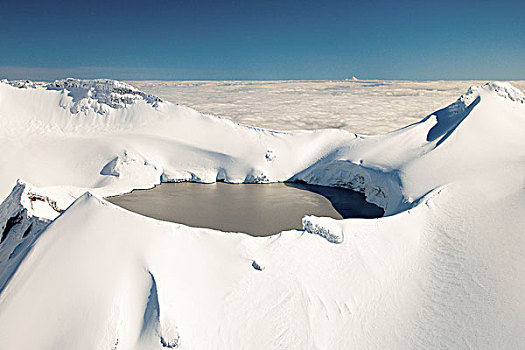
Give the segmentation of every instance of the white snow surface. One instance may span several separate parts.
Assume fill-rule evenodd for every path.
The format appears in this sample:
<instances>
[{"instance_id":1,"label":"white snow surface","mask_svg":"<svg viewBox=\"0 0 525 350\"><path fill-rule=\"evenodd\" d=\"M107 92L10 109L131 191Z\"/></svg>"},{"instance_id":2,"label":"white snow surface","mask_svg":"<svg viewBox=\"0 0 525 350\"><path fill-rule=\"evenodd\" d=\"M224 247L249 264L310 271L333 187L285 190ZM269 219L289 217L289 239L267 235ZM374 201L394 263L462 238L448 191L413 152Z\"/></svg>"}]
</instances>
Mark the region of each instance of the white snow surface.
<instances>
[{"instance_id":1,"label":"white snow surface","mask_svg":"<svg viewBox=\"0 0 525 350\"><path fill-rule=\"evenodd\" d=\"M242 125L161 100L116 82L66 80L67 84L0 83L0 197L6 198L0 206L0 349L85 349L240 348L245 349L452 348L520 348L524 346L525 296L525 99L521 91L506 83L491 83L470 89L455 102L413 124L384 135L364 137L341 129L277 132ZM303 219L304 231L294 230L263 238L184 226L143 217L108 203L101 197L156 185L160 181L235 182L266 182L292 180L356 189L387 211L384 218L337 220L307 216Z\"/></svg>"}]
</instances>

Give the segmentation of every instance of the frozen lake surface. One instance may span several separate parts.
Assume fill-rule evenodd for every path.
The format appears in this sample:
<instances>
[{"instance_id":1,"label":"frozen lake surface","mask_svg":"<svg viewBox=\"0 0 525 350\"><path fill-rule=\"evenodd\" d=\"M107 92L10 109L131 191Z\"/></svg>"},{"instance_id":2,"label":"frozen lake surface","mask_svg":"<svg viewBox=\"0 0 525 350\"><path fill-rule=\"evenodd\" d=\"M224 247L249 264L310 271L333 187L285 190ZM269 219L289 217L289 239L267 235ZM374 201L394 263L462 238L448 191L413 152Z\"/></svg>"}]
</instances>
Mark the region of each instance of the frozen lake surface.
<instances>
[{"instance_id":1,"label":"frozen lake surface","mask_svg":"<svg viewBox=\"0 0 525 350\"><path fill-rule=\"evenodd\" d=\"M383 216L383 209L365 201L364 195L347 189L292 183L254 184L232 184L218 183L210 184L188 183L165 183L148 190L137 190L127 194L109 198L109 201L131 211L161 220L170 221L192 226L211 228L225 231L242 232L257 236L266 236L290 229L302 228L301 218L306 215L327 216L338 219L356 217L369 218Z\"/></svg>"}]
</instances>

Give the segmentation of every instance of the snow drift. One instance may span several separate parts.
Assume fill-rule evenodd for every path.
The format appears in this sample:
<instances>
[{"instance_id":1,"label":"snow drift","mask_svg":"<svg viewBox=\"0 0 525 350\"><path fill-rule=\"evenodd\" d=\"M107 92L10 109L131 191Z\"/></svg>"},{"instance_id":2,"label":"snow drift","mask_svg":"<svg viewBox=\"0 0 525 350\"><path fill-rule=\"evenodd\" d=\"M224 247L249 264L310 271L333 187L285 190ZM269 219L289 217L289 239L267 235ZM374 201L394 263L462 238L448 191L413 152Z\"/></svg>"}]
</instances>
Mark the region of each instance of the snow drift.
<instances>
[{"instance_id":1,"label":"snow drift","mask_svg":"<svg viewBox=\"0 0 525 350\"><path fill-rule=\"evenodd\" d=\"M525 294L524 218L525 200L525 98L522 92L505 83L491 83L470 89L454 103L416 123L388 134L368 137L337 130L280 132L243 126L147 95L119 82L66 80L48 84L0 82L0 187L0 195L7 196L19 177L34 185L19 181L0 207L2 233L0 247L0 348L18 348L227 348L519 348L525 344L521 325L525 323L525 309L520 297ZM336 220L306 216L303 221L305 231L289 231L266 238L188 227L142 217L109 204L100 197L153 186L161 181L242 182L297 181L355 189L386 210L385 218Z\"/></svg>"}]
</instances>

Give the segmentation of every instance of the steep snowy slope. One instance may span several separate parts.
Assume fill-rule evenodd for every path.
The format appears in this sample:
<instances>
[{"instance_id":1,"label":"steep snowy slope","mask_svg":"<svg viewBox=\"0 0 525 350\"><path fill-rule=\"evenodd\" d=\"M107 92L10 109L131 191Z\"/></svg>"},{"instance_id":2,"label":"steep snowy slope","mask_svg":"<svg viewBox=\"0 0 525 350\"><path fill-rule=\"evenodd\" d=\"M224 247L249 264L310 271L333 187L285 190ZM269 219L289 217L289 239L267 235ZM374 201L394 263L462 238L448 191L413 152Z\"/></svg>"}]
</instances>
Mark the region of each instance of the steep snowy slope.
<instances>
[{"instance_id":1,"label":"steep snowy slope","mask_svg":"<svg viewBox=\"0 0 525 350\"><path fill-rule=\"evenodd\" d=\"M19 182L0 207L1 238L0 251L0 348L30 349L229 348L522 348L525 342L522 326L525 322L525 254L525 140L525 98L522 92L505 83L492 83L471 89L451 105L410 126L385 135L364 137L337 130L283 133L242 126L141 94L116 82L71 81L66 85L15 87L13 83L0 84L0 163L0 184L4 198L19 177L36 185ZM290 231L266 238L188 227L146 218L113 206L99 197L157 183L172 180L254 182L294 180L356 189L386 209L387 217L371 220L304 217L305 231ZM129 90L134 99L122 99L117 95ZM110 101L128 101L116 106Z\"/></svg>"}]
</instances>

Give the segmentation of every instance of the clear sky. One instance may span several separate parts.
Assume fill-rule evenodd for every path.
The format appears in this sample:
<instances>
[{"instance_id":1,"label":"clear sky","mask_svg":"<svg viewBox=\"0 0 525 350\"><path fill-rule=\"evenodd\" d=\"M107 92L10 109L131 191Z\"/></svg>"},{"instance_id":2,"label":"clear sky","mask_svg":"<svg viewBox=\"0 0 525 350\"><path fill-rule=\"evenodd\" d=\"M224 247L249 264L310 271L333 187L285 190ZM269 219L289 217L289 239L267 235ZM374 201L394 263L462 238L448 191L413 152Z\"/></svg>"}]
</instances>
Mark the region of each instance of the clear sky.
<instances>
[{"instance_id":1,"label":"clear sky","mask_svg":"<svg viewBox=\"0 0 525 350\"><path fill-rule=\"evenodd\" d=\"M161 1L74 1L48 1L0 0L0 77L49 80L66 77L103 77L123 79L342 79L353 76L370 79L525 79L525 0L473 1L307 1L262 1Z\"/></svg>"}]
</instances>

